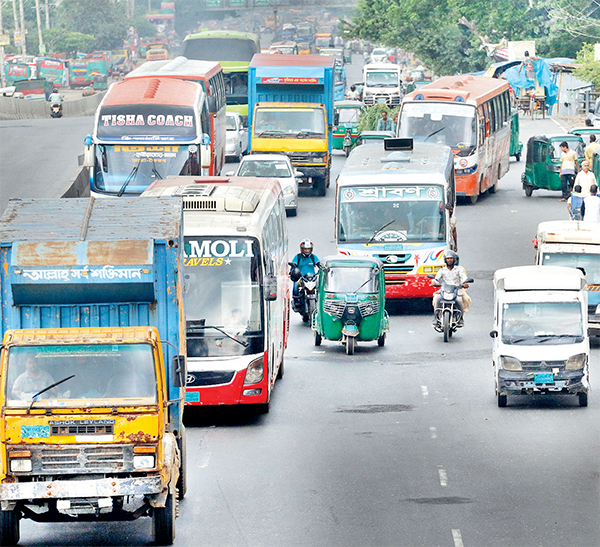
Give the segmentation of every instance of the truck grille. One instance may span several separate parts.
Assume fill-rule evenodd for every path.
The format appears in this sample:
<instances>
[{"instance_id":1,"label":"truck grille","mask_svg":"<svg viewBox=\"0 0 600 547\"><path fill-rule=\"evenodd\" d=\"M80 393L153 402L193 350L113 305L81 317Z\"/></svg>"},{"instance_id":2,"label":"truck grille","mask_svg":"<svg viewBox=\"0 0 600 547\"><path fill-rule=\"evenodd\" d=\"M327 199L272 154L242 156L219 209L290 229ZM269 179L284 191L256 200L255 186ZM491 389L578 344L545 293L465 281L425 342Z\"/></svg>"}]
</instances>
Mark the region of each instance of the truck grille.
<instances>
[{"instance_id":1,"label":"truck grille","mask_svg":"<svg viewBox=\"0 0 600 547\"><path fill-rule=\"evenodd\" d=\"M60 445L38 447L26 446L32 453L32 474L39 474L50 475L58 472L70 474L128 472L133 470L133 449L131 445L110 445L82 445L58 446Z\"/></svg>"},{"instance_id":2,"label":"truck grille","mask_svg":"<svg viewBox=\"0 0 600 547\"><path fill-rule=\"evenodd\" d=\"M364 99L364 105L373 105L379 102L385 102L386 105L391 106L396 106L400 104L400 95L391 95L384 93L373 95L366 95Z\"/></svg>"},{"instance_id":3,"label":"truck grille","mask_svg":"<svg viewBox=\"0 0 600 547\"><path fill-rule=\"evenodd\" d=\"M564 370L566 362L564 361L523 361L521 363L523 371L533 370L537 372L542 371L546 371L551 372L553 368L557 368L562 371Z\"/></svg>"},{"instance_id":4,"label":"truck grille","mask_svg":"<svg viewBox=\"0 0 600 547\"><path fill-rule=\"evenodd\" d=\"M114 424L109 424L105 425L51 425L51 436L68 435L70 436L75 435L112 435L114 432Z\"/></svg>"},{"instance_id":5,"label":"truck grille","mask_svg":"<svg viewBox=\"0 0 600 547\"><path fill-rule=\"evenodd\" d=\"M188 371L187 375L186 386L191 387L218 385L231 383L236 371L206 371L192 372Z\"/></svg>"}]
</instances>

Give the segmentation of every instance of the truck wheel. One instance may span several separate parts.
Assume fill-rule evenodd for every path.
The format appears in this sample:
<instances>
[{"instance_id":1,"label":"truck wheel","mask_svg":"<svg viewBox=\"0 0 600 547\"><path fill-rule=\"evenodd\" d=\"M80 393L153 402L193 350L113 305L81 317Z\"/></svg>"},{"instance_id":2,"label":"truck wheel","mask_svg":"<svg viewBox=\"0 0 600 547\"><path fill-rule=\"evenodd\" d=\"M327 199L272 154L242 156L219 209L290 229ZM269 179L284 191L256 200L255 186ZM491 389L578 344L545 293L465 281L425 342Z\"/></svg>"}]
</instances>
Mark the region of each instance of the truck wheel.
<instances>
[{"instance_id":1,"label":"truck wheel","mask_svg":"<svg viewBox=\"0 0 600 547\"><path fill-rule=\"evenodd\" d=\"M178 447L180 452L181 463L179 471L179 476L177 484L178 496L178 500L183 500L187 492L187 470L186 447L186 433L185 428L182 424L182 435L177 440Z\"/></svg>"},{"instance_id":2,"label":"truck wheel","mask_svg":"<svg viewBox=\"0 0 600 547\"><path fill-rule=\"evenodd\" d=\"M165 506L153 508L152 520L153 526L153 534L155 543L159 545L172 545L175 538L176 501L173 493L169 492L166 499Z\"/></svg>"},{"instance_id":3,"label":"truck wheel","mask_svg":"<svg viewBox=\"0 0 600 547\"><path fill-rule=\"evenodd\" d=\"M525 185L523 186L524 188L525 194L527 197L531 197L533 192L533 186L529 185Z\"/></svg>"},{"instance_id":4,"label":"truck wheel","mask_svg":"<svg viewBox=\"0 0 600 547\"><path fill-rule=\"evenodd\" d=\"M316 195L322 197L326 195L327 187L327 181L326 177L318 177L320 178L316 178L316 182L314 183L314 187Z\"/></svg>"},{"instance_id":5,"label":"truck wheel","mask_svg":"<svg viewBox=\"0 0 600 547\"><path fill-rule=\"evenodd\" d=\"M16 509L11 511L0 511L0 545L5 546L12 546L17 545L20 539L20 514Z\"/></svg>"},{"instance_id":6,"label":"truck wheel","mask_svg":"<svg viewBox=\"0 0 600 547\"><path fill-rule=\"evenodd\" d=\"M507 395L503 395L498 393L497 396L497 403L498 407L503 408L507 406Z\"/></svg>"},{"instance_id":7,"label":"truck wheel","mask_svg":"<svg viewBox=\"0 0 600 547\"><path fill-rule=\"evenodd\" d=\"M578 394L579 404L580 407L587 407L588 405L588 393L584 393L582 392Z\"/></svg>"}]
</instances>

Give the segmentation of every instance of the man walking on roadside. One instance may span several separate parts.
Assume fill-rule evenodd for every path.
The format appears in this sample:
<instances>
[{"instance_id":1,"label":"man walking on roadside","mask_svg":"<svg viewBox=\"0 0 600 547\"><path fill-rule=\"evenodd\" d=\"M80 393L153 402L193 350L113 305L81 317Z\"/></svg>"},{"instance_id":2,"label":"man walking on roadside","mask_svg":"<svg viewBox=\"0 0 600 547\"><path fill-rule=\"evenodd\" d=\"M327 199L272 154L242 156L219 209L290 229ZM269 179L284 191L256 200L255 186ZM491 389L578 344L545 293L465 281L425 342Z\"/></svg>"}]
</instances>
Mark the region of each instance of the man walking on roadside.
<instances>
[{"instance_id":1,"label":"man walking on roadside","mask_svg":"<svg viewBox=\"0 0 600 547\"><path fill-rule=\"evenodd\" d=\"M567 141L563 141L560 145L561 152L561 159L560 174L562 195L561 202L566 202L570 195L570 193L574 183L576 172L576 166L578 166L577 154L572 150L570 150Z\"/></svg>"},{"instance_id":2,"label":"man walking on roadside","mask_svg":"<svg viewBox=\"0 0 600 547\"><path fill-rule=\"evenodd\" d=\"M583 219L587 222L600 222L600 196L597 195L598 187L597 185L593 185L590 189L591 195L584 198L583 207Z\"/></svg>"}]
</instances>

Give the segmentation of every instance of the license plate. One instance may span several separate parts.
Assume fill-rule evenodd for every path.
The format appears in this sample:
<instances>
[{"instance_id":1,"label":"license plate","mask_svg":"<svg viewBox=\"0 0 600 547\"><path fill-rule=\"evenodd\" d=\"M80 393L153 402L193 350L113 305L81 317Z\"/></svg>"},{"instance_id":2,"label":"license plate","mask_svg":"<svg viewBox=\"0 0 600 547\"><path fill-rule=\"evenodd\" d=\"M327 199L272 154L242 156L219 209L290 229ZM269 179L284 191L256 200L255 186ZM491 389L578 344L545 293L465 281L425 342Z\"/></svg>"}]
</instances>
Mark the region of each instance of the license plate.
<instances>
[{"instance_id":1,"label":"license plate","mask_svg":"<svg viewBox=\"0 0 600 547\"><path fill-rule=\"evenodd\" d=\"M350 303L354 303L358 302L358 298L357 295L349 294L350 295L346 295L346 302Z\"/></svg>"},{"instance_id":2,"label":"license plate","mask_svg":"<svg viewBox=\"0 0 600 547\"><path fill-rule=\"evenodd\" d=\"M534 382L537 384L553 384L554 382L554 374L548 373L544 373L542 374L535 374L534 377Z\"/></svg>"}]
</instances>

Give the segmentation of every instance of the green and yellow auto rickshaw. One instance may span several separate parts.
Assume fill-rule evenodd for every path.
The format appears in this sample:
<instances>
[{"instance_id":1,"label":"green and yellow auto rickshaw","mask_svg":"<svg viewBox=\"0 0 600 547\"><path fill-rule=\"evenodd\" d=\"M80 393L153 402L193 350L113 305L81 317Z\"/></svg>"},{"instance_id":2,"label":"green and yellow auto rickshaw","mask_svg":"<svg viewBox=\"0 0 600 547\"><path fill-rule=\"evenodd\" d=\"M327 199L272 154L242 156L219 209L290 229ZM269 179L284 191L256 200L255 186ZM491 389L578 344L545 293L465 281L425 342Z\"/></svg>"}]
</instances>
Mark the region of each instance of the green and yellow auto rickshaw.
<instances>
[{"instance_id":1,"label":"green and yellow auto rickshaw","mask_svg":"<svg viewBox=\"0 0 600 547\"><path fill-rule=\"evenodd\" d=\"M520 141L519 132L519 115L517 110L514 110L511 115L511 130L509 150L509 156L514 156L517 162L520 161L523 145Z\"/></svg>"},{"instance_id":2,"label":"green and yellow auto rickshaw","mask_svg":"<svg viewBox=\"0 0 600 547\"><path fill-rule=\"evenodd\" d=\"M525 171L522 175L521 180L526 196L530 197L535 189L545 189L555 191L561 191L560 171L561 155L560 143L564 141L568 143L570 149L577 153L579 164L584 160L584 141L579 135L560 135L558 136L535 136L530 138L527 145L527 150Z\"/></svg>"},{"instance_id":3,"label":"green and yellow auto rickshaw","mask_svg":"<svg viewBox=\"0 0 600 547\"><path fill-rule=\"evenodd\" d=\"M312 328L315 333L315 345L320 346L323 338L334 341L340 341L344 344L348 355L353 355L356 343L377 340L378 346L384 346L387 332L389 331L389 318L385 308L385 289L383 265L379 259L373 257L335 256L322 260L319 275L319 294L317 307L312 316Z\"/></svg>"},{"instance_id":4,"label":"green and yellow auto rickshaw","mask_svg":"<svg viewBox=\"0 0 600 547\"><path fill-rule=\"evenodd\" d=\"M363 107L362 102L357 100L344 100L334 102L334 108L335 112L333 134L333 148L339 150L344 150L347 157L354 146L360 134L358 128L359 124L358 120Z\"/></svg>"}]
</instances>

